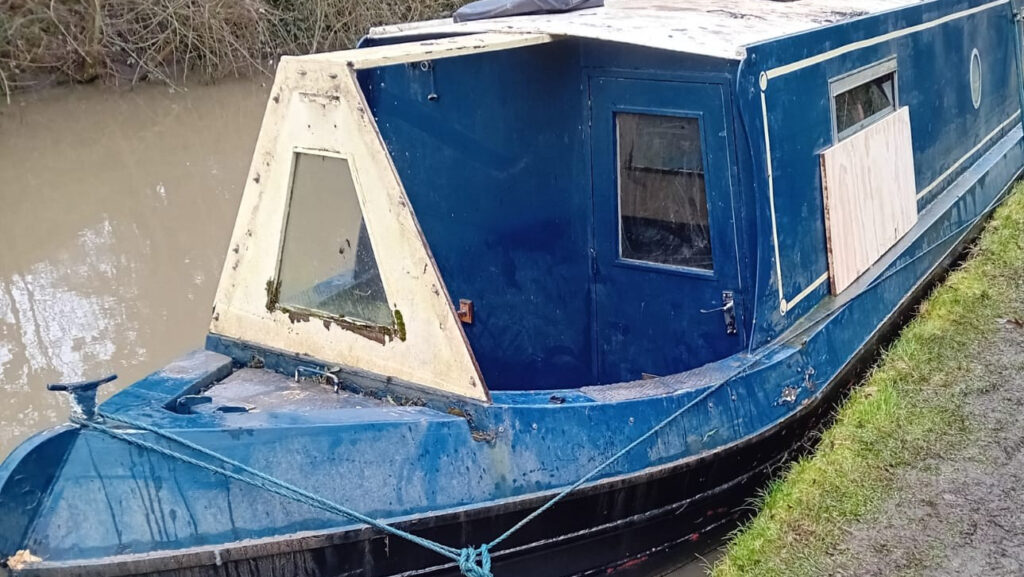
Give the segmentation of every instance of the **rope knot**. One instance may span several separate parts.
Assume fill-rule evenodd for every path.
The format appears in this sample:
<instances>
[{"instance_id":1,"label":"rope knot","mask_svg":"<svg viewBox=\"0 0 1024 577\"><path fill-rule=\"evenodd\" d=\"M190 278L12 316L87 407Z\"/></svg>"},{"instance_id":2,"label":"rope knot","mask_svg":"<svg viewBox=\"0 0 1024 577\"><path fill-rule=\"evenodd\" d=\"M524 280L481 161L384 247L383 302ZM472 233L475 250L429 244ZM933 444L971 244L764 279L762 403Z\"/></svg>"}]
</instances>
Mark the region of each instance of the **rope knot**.
<instances>
[{"instance_id":1,"label":"rope knot","mask_svg":"<svg viewBox=\"0 0 1024 577\"><path fill-rule=\"evenodd\" d=\"M471 547L463 548L460 552L458 562L461 573L466 577L493 577L491 570L491 560L487 543L477 548Z\"/></svg>"}]
</instances>

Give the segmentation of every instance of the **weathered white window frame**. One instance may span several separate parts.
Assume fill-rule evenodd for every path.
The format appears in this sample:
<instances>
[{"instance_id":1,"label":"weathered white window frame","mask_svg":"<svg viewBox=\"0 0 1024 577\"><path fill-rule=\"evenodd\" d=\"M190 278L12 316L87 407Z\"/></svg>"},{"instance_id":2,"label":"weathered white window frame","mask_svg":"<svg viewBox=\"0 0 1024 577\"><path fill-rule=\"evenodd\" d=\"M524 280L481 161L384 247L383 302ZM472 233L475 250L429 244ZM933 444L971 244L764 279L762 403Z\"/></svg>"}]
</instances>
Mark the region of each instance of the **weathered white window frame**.
<instances>
[{"instance_id":1,"label":"weathered white window frame","mask_svg":"<svg viewBox=\"0 0 1024 577\"><path fill-rule=\"evenodd\" d=\"M555 41L549 34L485 33L299 57L282 57L267 107L218 289L209 332L274 349L304 354L321 363L358 368L454 396L487 402L491 399L461 323L429 249L356 76L356 70L536 45ZM378 259L382 283L396 320L391 338L370 338L353 330L331 330L331 322L312 322L283 312L275 305L296 152L342 157L348 160L371 244Z\"/></svg>"},{"instance_id":2,"label":"weathered white window frame","mask_svg":"<svg viewBox=\"0 0 1024 577\"><path fill-rule=\"evenodd\" d=\"M284 257L284 245L286 240L290 215L291 215L294 190L294 181L297 158L299 154L340 159L347 162L360 211L360 216L365 220L362 197L367 193L363 189L359 176L356 161L351 153L342 153L324 149L299 146L293 146L290 161L284 215L278 248L276 265L273 279L279 288L282 279L281 274ZM283 312L295 311L324 320L328 320L337 324L343 329L358 332L362 329L380 329L392 337L397 337L395 322L385 325L363 320L335 315L325 311L292 304L283 304L279 302L271 302L269 294L267 306ZM375 259L375 267L379 265Z\"/></svg>"},{"instance_id":3,"label":"weathered white window frame","mask_svg":"<svg viewBox=\"0 0 1024 577\"><path fill-rule=\"evenodd\" d=\"M894 55L877 62L833 78L829 79L829 101L832 124L833 144L837 144L841 141L871 125L896 112L899 108L898 69L896 56ZM887 108L864 119L840 132L838 128L838 121L836 107L836 97L845 92L891 73L893 77L893 86L892 105Z\"/></svg>"}]
</instances>

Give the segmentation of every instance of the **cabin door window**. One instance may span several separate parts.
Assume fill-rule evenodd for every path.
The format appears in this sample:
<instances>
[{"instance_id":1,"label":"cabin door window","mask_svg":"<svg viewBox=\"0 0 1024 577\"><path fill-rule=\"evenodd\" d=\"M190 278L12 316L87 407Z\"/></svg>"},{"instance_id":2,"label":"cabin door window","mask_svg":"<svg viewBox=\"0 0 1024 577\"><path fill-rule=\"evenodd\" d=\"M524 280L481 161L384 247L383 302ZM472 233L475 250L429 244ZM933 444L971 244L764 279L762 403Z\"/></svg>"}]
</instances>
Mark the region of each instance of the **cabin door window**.
<instances>
[{"instance_id":1,"label":"cabin door window","mask_svg":"<svg viewBox=\"0 0 1024 577\"><path fill-rule=\"evenodd\" d=\"M625 259L706 270L713 270L711 239L699 121L696 117L652 115L621 112L615 114L618 146L620 238L620 256Z\"/></svg>"},{"instance_id":2,"label":"cabin door window","mask_svg":"<svg viewBox=\"0 0 1024 577\"><path fill-rule=\"evenodd\" d=\"M595 77L590 79L593 204L593 283L596 380L601 383L638 380L647 375L666 375L681 372L724 357L741 349L744 343L742 311L731 300L741 304L732 195L732 151L726 91L720 84Z\"/></svg>"},{"instance_id":3,"label":"cabin door window","mask_svg":"<svg viewBox=\"0 0 1024 577\"><path fill-rule=\"evenodd\" d=\"M393 318L381 280L376 258L368 236L356 189L356 182L350 161L342 157L296 151L293 161L292 179L277 287L278 305L284 309L358 323L391 326Z\"/></svg>"}]
</instances>

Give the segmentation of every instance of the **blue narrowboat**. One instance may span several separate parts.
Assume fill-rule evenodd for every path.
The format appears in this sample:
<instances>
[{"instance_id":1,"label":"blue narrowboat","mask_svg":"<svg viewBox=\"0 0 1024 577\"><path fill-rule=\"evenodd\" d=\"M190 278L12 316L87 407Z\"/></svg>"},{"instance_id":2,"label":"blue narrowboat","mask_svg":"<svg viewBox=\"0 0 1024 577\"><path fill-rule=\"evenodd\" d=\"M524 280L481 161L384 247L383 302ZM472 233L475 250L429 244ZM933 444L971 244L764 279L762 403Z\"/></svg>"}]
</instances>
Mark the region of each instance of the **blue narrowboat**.
<instances>
[{"instance_id":1,"label":"blue narrowboat","mask_svg":"<svg viewBox=\"0 0 1024 577\"><path fill-rule=\"evenodd\" d=\"M97 381L50 386L71 394L71 422L29 438L0 465L0 551L11 574L47 576L183 576L587 575L627 568L653 551L700 540L739 515L739 506L797 449L889 332L958 255L1024 168L1022 135L1021 32L1015 0L611 0L581 10L428 21L373 29L354 50L281 59L272 89L221 278L206 345L96 405Z\"/></svg>"}]
</instances>

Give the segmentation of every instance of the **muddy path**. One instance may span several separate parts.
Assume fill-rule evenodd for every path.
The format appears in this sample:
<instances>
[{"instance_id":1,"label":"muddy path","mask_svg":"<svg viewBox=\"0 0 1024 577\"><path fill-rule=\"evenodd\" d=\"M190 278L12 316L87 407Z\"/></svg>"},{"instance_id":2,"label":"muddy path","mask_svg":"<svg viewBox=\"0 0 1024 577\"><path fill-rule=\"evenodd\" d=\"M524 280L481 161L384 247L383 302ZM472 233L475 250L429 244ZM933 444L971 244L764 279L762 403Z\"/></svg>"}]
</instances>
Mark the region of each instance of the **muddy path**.
<instances>
[{"instance_id":1,"label":"muddy path","mask_svg":"<svg viewBox=\"0 0 1024 577\"><path fill-rule=\"evenodd\" d=\"M1001 320L999 331L978 344L966 362L965 377L960 384L963 391L963 411L967 419L969 433L950 454L924 462L901 473L889 499L878 512L851 527L849 533L824 573L853 576L978 576L995 577L1024 575L1024 384L1024 327L1013 318ZM1024 311L1024 290L1020 290L1011 308Z\"/></svg>"}]
</instances>

